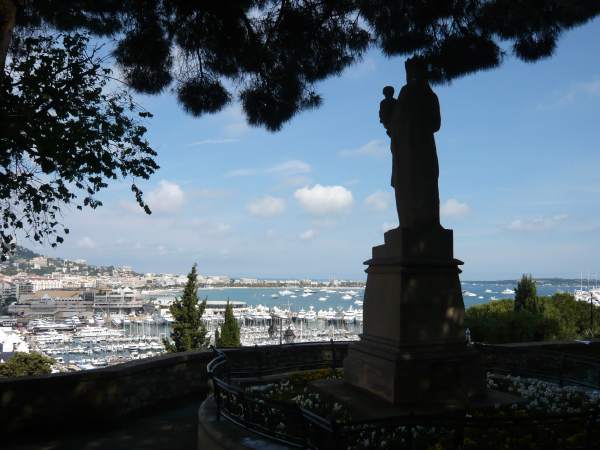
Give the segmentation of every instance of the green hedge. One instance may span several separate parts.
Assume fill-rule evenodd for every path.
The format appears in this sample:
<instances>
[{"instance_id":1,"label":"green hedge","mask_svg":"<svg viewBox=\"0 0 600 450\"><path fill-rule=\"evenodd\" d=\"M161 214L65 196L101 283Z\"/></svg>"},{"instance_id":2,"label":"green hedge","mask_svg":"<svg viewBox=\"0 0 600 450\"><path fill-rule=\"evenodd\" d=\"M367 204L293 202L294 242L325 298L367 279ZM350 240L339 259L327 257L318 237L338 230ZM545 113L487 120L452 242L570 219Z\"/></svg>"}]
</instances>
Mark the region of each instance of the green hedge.
<instances>
[{"instance_id":1,"label":"green hedge","mask_svg":"<svg viewBox=\"0 0 600 450\"><path fill-rule=\"evenodd\" d=\"M590 303L576 301L571 294L560 293L547 297L537 297L540 311L534 312L523 309L515 311L514 300L500 300L481 305L473 306L466 310L465 327L471 331L472 341L497 344L502 343L553 340L564 340L590 337ZM594 307L594 332L596 336L600 335L600 307Z\"/></svg>"}]
</instances>

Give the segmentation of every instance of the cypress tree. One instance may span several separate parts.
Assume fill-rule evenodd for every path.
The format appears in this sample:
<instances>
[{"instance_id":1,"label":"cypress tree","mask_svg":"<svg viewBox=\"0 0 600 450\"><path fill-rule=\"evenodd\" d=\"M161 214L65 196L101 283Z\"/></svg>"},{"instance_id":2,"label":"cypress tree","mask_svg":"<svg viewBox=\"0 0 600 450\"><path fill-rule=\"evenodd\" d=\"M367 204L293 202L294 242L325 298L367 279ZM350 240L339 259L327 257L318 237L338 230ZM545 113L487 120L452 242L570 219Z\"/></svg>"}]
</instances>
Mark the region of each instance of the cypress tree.
<instances>
[{"instance_id":1,"label":"cypress tree","mask_svg":"<svg viewBox=\"0 0 600 450\"><path fill-rule=\"evenodd\" d=\"M233 314L233 309L230 303L228 301L225 311L225 316L223 326L222 324L220 334L215 334L216 346L219 347L236 347L240 346L240 327Z\"/></svg>"},{"instance_id":2,"label":"cypress tree","mask_svg":"<svg viewBox=\"0 0 600 450\"><path fill-rule=\"evenodd\" d=\"M517 311L527 310L534 313L538 312L537 295L537 291L535 283L531 275L526 275L524 274L518 283L515 291L514 310Z\"/></svg>"},{"instance_id":3,"label":"cypress tree","mask_svg":"<svg viewBox=\"0 0 600 450\"><path fill-rule=\"evenodd\" d=\"M196 264L194 264L191 271L188 275L188 280L185 286L182 297L178 299L171 305L170 311L175 320L172 327L171 338L172 343L165 339L162 341L168 352L180 352L198 349L206 348L208 344L208 340L206 336L207 332L201 317L206 307L206 300L199 304L197 294L198 293Z\"/></svg>"}]
</instances>

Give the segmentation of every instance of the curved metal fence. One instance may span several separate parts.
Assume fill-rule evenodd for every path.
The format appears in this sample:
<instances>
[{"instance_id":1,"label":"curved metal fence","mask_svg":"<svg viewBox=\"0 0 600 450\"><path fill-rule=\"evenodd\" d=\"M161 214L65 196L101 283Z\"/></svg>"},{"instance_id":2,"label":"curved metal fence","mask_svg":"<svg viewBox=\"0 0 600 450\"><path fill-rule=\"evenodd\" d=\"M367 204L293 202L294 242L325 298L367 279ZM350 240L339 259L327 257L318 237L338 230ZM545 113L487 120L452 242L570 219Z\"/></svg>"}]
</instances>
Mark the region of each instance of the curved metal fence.
<instances>
[{"instance_id":1,"label":"curved metal fence","mask_svg":"<svg viewBox=\"0 0 600 450\"><path fill-rule=\"evenodd\" d=\"M297 344L225 351L215 350L216 355L207 368L212 384L218 419L223 418L249 430L292 447L315 449L335 449L404 448L414 450L423 448L464 449L524 449L543 441L544 449L569 450L584 449L589 450L600 449L600 410L595 409L580 413L558 415L550 414L521 417L472 417L463 412L452 415L411 415L366 421L336 422L292 403L268 398L259 391L249 391L246 386L272 382L285 373L320 368L340 368L347 350L347 343L322 343ZM588 366L576 371L575 362L586 358L575 358L553 352L541 352L535 355L493 346L478 346L488 367L506 373L518 369L518 374L552 381L598 388L596 376L600 371L595 360L587 361ZM551 372L558 367L568 368L554 377ZM430 447L434 436L437 447ZM475 434L478 438L476 443L472 438ZM524 363L530 355L529 365ZM575 378L580 374L584 375L582 379Z\"/></svg>"},{"instance_id":2,"label":"curved metal fence","mask_svg":"<svg viewBox=\"0 0 600 450\"><path fill-rule=\"evenodd\" d=\"M474 346L482 356L485 367L489 370L495 372L534 378L555 383L561 386L570 385L579 386L594 389L600 389L600 359L571 355L565 352L542 350L532 347L474 344Z\"/></svg>"}]
</instances>

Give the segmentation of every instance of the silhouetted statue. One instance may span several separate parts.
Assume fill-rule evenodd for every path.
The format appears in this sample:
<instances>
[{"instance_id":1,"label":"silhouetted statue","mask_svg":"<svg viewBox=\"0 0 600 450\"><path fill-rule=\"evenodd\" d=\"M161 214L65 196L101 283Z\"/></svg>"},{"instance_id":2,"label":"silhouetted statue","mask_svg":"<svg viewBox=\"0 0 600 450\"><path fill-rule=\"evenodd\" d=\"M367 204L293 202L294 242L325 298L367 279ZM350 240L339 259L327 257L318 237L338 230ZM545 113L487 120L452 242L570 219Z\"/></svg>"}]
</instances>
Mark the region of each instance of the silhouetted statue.
<instances>
[{"instance_id":1,"label":"silhouetted statue","mask_svg":"<svg viewBox=\"0 0 600 450\"><path fill-rule=\"evenodd\" d=\"M392 178L391 183L395 190L396 204L401 228L427 228L440 227L438 182L439 170L434 137L434 133L439 130L441 121L438 98L428 83L424 66L418 59L413 58L406 61L407 84L403 86L395 103L388 131L391 137L391 148L393 157ZM380 118L382 105L388 101L387 97L380 106Z\"/></svg>"},{"instance_id":2,"label":"silhouetted statue","mask_svg":"<svg viewBox=\"0 0 600 450\"><path fill-rule=\"evenodd\" d=\"M379 115L380 123L382 123L385 129L387 134L391 137L391 124L396 103L396 99L394 97L394 88L391 86L384 86L383 91L384 99L380 102Z\"/></svg>"}]
</instances>

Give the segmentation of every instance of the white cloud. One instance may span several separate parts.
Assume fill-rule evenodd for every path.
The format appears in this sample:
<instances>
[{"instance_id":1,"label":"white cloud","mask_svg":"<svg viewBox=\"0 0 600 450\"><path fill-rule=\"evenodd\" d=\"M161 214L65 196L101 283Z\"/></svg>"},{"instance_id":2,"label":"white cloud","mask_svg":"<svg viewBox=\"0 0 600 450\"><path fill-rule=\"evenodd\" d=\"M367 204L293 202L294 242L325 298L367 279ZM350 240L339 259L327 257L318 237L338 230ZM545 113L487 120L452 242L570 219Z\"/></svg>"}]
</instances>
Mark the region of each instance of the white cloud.
<instances>
[{"instance_id":1,"label":"white cloud","mask_svg":"<svg viewBox=\"0 0 600 450\"><path fill-rule=\"evenodd\" d=\"M378 211L384 211L388 209L390 205L391 201L391 194L381 191L376 191L365 199L366 206L373 210Z\"/></svg>"},{"instance_id":2,"label":"white cloud","mask_svg":"<svg viewBox=\"0 0 600 450\"><path fill-rule=\"evenodd\" d=\"M313 239L316 235L316 231L313 229L308 229L300 234L299 237L302 240L309 240Z\"/></svg>"},{"instance_id":3,"label":"white cloud","mask_svg":"<svg viewBox=\"0 0 600 450\"><path fill-rule=\"evenodd\" d=\"M97 245L95 241L91 238L87 236L83 237L77 241L77 247L82 248L88 249L92 249L96 247Z\"/></svg>"},{"instance_id":4,"label":"white cloud","mask_svg":"<svg viewBox=\"0 0 600 450\"><path fill-rule=\"evenodd\" d=\"M538 104L537 108L540 110L547 110L562 107L571 104L581 97L594 97L600 95L600 79L597 78L589 81L571 84L568 88L561 92L560 91L556 91L551 95L553 98L547 101Z\"/></svg>"},{"instance_id":5,"label":"white cloud","mask_svg":"<svg viewBox=\"0 0 600 450\"><path fill-rule=\"evenodd\" d=\"M247 210L253 215L259 217L271 217L279 215L283 213L285 209L285 202L283 199L267 195L261 198L256 199L250 202L247 206Z\"/></svg>"},{"instance_id":6,"label":"white cloud","mask_svg":"<svg viewBox=\"0 0 600 450\"><path fill-rule=\"evenodd\" d=\"M312 187L306 186L295 191L294 196L305 210L310 213L316 215L323 215L336 214L348 211L351 207L353 203L353 197L351 191L342 186L324 186L317 184Z\"/></svg>"},{"instance_id":7,"label":"white cloud","mask_svg":"<svg viewBox=\"0 0 600 450\"><path fill-rule=\"evenodd\" d=\"M365 156L382 157L386 155L389 151L389 144L381 140L371 140L366 144L360 147L352 149L345 149L340 151L338 155L346 157L359 156Z\"/></svg>"},{"instance_id":8,"label":"white cloud","mask_svg":"<svg viewBox=\"0 0 600 450\"><path fill-rule=\"evenodd\" d=\"M568 214L561 214L550 217L543 218L525 219L515 219L506 227L510 230L515 231L541 231L551 229L555 227L562 222L568 218Z\"/></svg>"},{"instance_id":9,"label":"white cloud","mask_svg":"<svg viewBox=\"0 0 600 450\"><path fill-rule=\"evenodd\" d=\"M311 171L311 166L307 163L303 161L299 160L290 160L283 163L270 167L265 170L266 173L277 173L290 174L307 173Z\"/></svg>"},{"instance_id":10,"label":"white cloud","mask_svg":"<svg viewBox=\"0 0 600 450\"><path fill-rule=\"evenodd\" d=\"M562 96L561 101L563 103L573 102L577 97L582 95L587 96L595 96L600 95L600 79L596 79L586 82L582 82L575 84Z\"/></svg>"},{"instance_id":11,"label":"white cloud","mask_svg":"<svg viewBox=\"0 0 600 450\"><path fill-rule=\"evenodd\" d=\"M456 199L452 198L445 201L440 207L440 212L441 216L451 218L460 218L464 217L470 213L471 209L467 203L461 202Z\"/></svg>"},{"instance_id":12,"label":"white cloud","mask_svg":"<svg viewBox=\"0 0 600 450\"><path fill-rule=\"evenodd\" d=\"M188 145L192 146L211 145L216 145L232 143L239 142L239 139L235 138L218 138L214 139L206 139L198 141L193 142Z\"/></svg>"},{"instance_id":13,"label":"white cloud","mask_svg":"<svg viewBox=\"0 0 600 450\"><path fill-rule=\"evenodd\" d=\"M147 202L152 212L160 212L171 213L180 210L184 203L185 196L183 191L179 185L165 180L161 180L158 187L154 190L149 192L146 197Z\"/></svg>"},{"instance_id":14,"label":"white cloud","mask_svg":"<svg viewBox=\"0 0 600 450\"><path fill-rule=\"evenodd\" d=\"M286 176L286 177L297 174L307 173L311 171L311 166L306 162L298 160L290 160L279 164L265 168L260 169L254 168L245 168L235 169L226 173L225 176L229 177L252 176L266 174L273 174Z\"/></svg>"}]
</instances>

